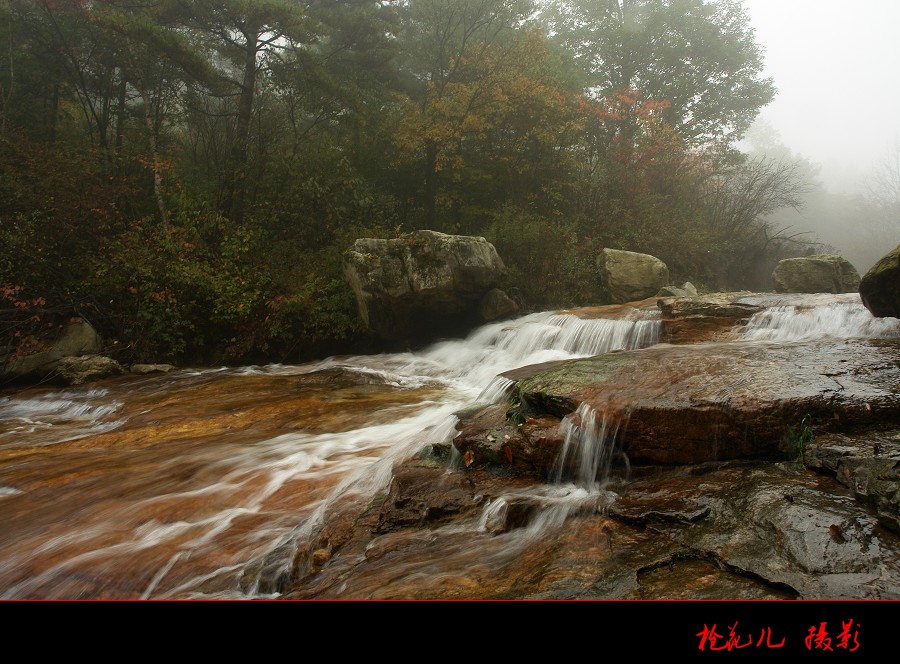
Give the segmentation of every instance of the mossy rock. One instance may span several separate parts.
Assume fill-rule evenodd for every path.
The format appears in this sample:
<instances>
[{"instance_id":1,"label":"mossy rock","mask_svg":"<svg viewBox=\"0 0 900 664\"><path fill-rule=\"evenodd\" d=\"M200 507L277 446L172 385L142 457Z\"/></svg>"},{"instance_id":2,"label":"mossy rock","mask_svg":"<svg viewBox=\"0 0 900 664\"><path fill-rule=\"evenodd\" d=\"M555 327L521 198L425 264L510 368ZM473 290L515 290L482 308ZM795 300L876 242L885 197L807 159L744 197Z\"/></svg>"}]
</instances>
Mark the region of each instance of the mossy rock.
<instances>
[{"instance_id":1,"label":"mossy rock","mask_svg":"<svg viewBox=\"0 0 900 664\"><path fill-rule=\"evenodd\" d=\"M866 274L861 281L859 288L860 295L863 303L875 317L900 317L900 245L899 245L877 262Z\"/></svg>"}]
</instances>

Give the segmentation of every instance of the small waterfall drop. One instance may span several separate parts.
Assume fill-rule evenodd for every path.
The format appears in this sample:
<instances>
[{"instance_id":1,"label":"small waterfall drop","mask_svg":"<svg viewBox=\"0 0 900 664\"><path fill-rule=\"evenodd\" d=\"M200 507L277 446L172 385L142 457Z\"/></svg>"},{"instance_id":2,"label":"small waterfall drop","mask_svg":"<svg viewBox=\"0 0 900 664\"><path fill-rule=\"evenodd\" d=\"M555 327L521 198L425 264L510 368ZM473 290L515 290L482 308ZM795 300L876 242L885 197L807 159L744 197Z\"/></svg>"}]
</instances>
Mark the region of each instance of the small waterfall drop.
<instances>
[{"instance_id":1,"label":"small waterfall drop","mask_svg":"<svg viewBox=\"0 0 900 664\"><path fill-rule=\"evenodd\" d=\"M773 306L753 315L745 327L737 331L738 340L780 342L804 341L825 337L848 338L875 338L900 337L900 320L893 318L876 318L864 307L857 296L846 296L839 301L808 305L802 304L786 304Z\"/></svg>"},{"instance_id":2,"label":"small waterfall drop","mask_svg":"<svg viewBox=\"0 0 900 664\"><path fill-rule=\"evenodd\" d=\"M546 362L579 358L620 350L630 350L651 346L659 341L661 329L658 310L635 310L618 319L581 318L571 313L535 313L514 320L488 324L477 329L466 338L439 342L419 352L333 359L317 364L315 368L345 367L357 372L362 371L378 377L387 384L408 388L429 384L442 385L461 391L468 403L490 403L504 398L511 383L498 374L524 366Z\"/></svg>"},{"instance_id":3,"label":"small waterfall drop","mask_svg":"<svg viewBox=\"0 0 900 664\"><path fill-rule=\"evenodd\" d=\"M544 313L532 314L516 320L484 325L465 339L440 342L426 349L419 355L407 354L404 358L410 363L402 368L404 372L414 367L425 374L443 378L475 391L473 397L490 387L499 373L527 365L590 356L618 350L630 350L654 345L659 339L661 327L657 312L634 310L630 316L618 319L582 318L570 313ZM501 385L493 398L501 397L504 389Z\"/></svg>"},{"instance_id":4,"label":"small waterfall drop","mask_svg":"<svg viewBox=\"0 0 900 664\"><path fill-rule=\"evenodd\" d=\"M575 412L568 415L560 422L560 429L564 437L563 445L552 470L552 480L557 484L562 483L567 475L572 474L576 484L590 490L599 490L608 482L610 469L615 451L616 439L619 429L619 424L611 421L604 415L591 408L588 404L582 403Z\"/></svg>"}]
</instances>

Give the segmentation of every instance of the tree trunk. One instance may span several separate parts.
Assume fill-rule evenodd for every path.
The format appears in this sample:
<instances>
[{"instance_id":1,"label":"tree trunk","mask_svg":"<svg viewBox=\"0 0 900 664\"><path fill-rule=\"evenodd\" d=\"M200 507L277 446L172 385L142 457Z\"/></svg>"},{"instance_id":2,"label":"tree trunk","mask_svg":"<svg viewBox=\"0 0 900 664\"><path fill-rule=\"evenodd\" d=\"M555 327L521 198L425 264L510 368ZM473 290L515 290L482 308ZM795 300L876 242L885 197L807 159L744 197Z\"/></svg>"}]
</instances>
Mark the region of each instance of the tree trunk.
<instances>
[{"instance_id":1,"label":"tree trunk","mask_svg":"<svg viewBox=\"0 0 900 664\"><path fill-rule=\"evenodd\" d=\"M116 128L115 151L117 175L121 176L124 170L123 156L124 144L124 133L126 118L126 96L127 80L124 70L120 70L120 75L116 114Z\"/></svg>"},{"instance_id":2,"label":"tree trunk","mask_svg":"<svg viewBox=\"0 0 900 664\"><path fill-rule=\"evenodd\" d=\"M245 57L243 77L238 103L235 140L232 148L230 173L225 207L229 218L234 224L240 224L243 220L245 198L247 183L247 172L249 153L249 143L257 74L257 44L259 36L259 29L251 29L246 32Z\"/></svg>"},{"instance_id":3,"label":"tree trunk","mask_svg":"<svg viewBox=\"0 0 900 664\"><path fill-rule=\"evenodd\" d=\"M433 142L429 142L426 147L425 180L424 204L425 224L426 228L433 229L435 225L436 218L437 170L437 147Z\"/></svg>"},{"instance_id":4,"label":"tree trunk","mask_svg":"<svg viewBox=\"0 0 900 664\"><path fill-rule=\"evenodd\" d=\"M151 98L144 82L139 80L137 84L143 102L145 123L148 131L148 139L151 152L151 167L153 178L153 189L162 224L166 231L170 230L168 215L163 192L163 162L158 152L157 127L151 112Z\"/></svg>"}]
</instances>

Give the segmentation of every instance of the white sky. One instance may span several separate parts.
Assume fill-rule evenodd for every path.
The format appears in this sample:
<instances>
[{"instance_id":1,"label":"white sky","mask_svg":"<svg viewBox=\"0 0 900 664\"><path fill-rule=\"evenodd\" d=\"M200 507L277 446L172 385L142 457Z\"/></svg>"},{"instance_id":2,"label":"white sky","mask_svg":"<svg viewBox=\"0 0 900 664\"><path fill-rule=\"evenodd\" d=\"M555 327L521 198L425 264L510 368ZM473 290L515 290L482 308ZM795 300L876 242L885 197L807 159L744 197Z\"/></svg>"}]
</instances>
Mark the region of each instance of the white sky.
<instances>
[{"instance_id":1,"label":"white sky","mask_svg":"<svg viewBox=\"0 0 900 664\"><path fill-rule=\"evenodd\" d=\"M821 178L828 188L840 192L853 192L862 189L864 179L886 159L889 151L900 141L900 0L743 0L756 34L757 42L765 49L766 75L773 78L778 91L775 101L763 109L760 116L777 130L783 143L795 153L821 166Z\"/></svg>"}]
</instances>

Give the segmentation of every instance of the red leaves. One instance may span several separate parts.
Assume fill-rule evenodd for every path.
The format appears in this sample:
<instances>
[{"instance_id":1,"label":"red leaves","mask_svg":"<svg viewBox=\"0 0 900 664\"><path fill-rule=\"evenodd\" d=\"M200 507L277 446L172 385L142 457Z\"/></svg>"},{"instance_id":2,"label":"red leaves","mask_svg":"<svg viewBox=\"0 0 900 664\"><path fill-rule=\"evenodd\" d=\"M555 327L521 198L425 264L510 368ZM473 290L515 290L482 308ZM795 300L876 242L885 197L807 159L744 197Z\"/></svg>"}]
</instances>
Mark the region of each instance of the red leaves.
<instances>
[{"instance_id":1,"label":"red leaves","mask_svg":"<svg viewBox=\"0 0 900 664\"><path fill-rule=\"evenodd\" d=\"M43 343L34 336L29 334L22 339L16 349L16 357L21 357L36 353L50 350L50 347ZM16 337L22 337L18 333Z\"/></svg>"},{"instance_id":2,"label":"red leaves","mask_svg":"<svg viewBox=\"0 0 900 664\"><path fill-rule=\"evenodd\" d=\"M177 300L173 293L167 289L164 289L157 292L150 293L149 298L155 301L160 302L165 302L173 304L177 303Z\"/></svg>"},{"instance_id":3,"label":"red leaves","mask_svg":"<svg viewBox=\"0 0 900 664\"><path fill-rule=\"evenodd\" d=\"M41 296L35 297L30 300L21 298L20 296L23 290L23 286L2 286L0 289L0 296L15 308L24 309L43 306L46 304L46 299ZM40 320L38 316L37 320Z\"/></svg>"},{"instance_id":4,"label":"red leaves","mask_svg":"<svg viewBox=\"0 0 900 664\"><path fill-rule=\"evenodd\" d=\"M20 311L28 316L23 318L12 321L12 338L17 340L16 355L18 357L48 350L47 346L40 341L37 335L54 325L52 321L44 321L43 312L38 313L33 311L34 308L45 306L47 302L43 296L27 297L24 292L25 288L19 285L13 286L2 285L0 289L0 308L7 306Z\"/></svg>"}]
</instances>

